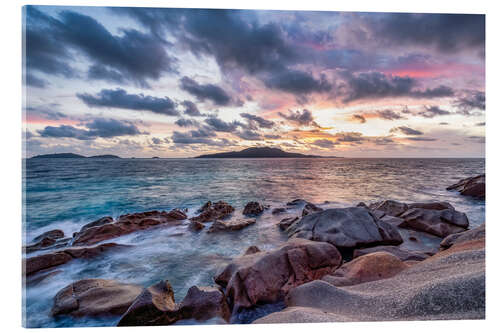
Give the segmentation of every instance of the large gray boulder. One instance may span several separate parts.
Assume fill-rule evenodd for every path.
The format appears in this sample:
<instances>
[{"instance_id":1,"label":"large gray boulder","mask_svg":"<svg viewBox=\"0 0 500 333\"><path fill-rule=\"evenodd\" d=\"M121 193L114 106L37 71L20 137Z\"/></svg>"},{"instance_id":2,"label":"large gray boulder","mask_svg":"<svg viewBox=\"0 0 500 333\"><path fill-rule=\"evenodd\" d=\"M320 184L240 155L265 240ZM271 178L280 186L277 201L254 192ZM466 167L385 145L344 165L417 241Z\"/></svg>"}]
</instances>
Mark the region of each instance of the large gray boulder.
<instances>
[{"instance_id":1,"label":"large gray boulder","mask_svg":"<svg viewBox=\"0 0 500 333\"><path fill-rule=\"evenodd\" d=\"M298 286L290 291L285 300L287 308L259 319L253 323L325 322L344 321L379 321L402 320L434 320L485 319L485 261L484 238L458 244L404 270L390 278L341 287L335 286L325 281L317 280Z\"/></svg>"},{"instance_id":2,"label":"large gray boulder","mask_svg":"<svg viewBox=\"0 0 500 333\"><path fill-rule=\"evenodd\" d=\"M403 241L396 227L377 219L368 209L361 207L351 207L347 208L334 208L308 215L292 225L286 230L291 238L302 238L316 241L327 242L341 248L350 248L365 247L379 245L397 245L403 242Z\"/></svg>"},{"instance_id":3,"label":"large gray boulder","mask_svg":"<svg viewBox=\"0 0 500 333\"><path fill-rule=\"evenodd\" d=\"M403 261L421 261L426 259L430 256L424 252L411 251L404 249L399 248L401 247L395 246L377 246L373 247L354 250L353 259L368 254L376 252L386 252L391 254Z\"/></svg>"},{"instance_id":4,"label":"large gray boulder","mask_svg":"<svg viewBox=\"0 0 500 333\"><path fill-rule=\"evenodd\" d=\"M459 182L448 187L447 190L454 190L459 191L460 195L470 196L482 199L486 198L485 197L485 174L484 174L473 177L471 177L460 180Z\"/></svg>"},{"instance_id":5,"label":"large gray boulder","mask_svg":"<svg viewBox=\"0 0 500 333\"><path fill-rule=\"evenodd\" d=\"M180 319L181 319L176 307L174 296L174 292L169 282L167 280L162 281L142 290L133 301L133 302L120 319L117 326L145 326L166 325L171 324Z\"/></svg>"},{"instance_id":6,"label":"large gray boulder","mask_svg":"<svg viewBox=\"0 0 500 333\"><path fill-rule=\"evenodd\" d=\"M405 221L399 225L399 227L417 230L441 237L445 237L452 234L464 231L468 227L469 223L467 216L463 213L452 209L435 210L420 208L411 208L401 215L399 217Z\"/></svg>"},{"instance_id":7,"label":"large gray boulder","mask_svg":"<svg viewBox=\"0 0 500 333\"><path fill-rule=\"evenodd\" d=\"M188 291L184 299L179 306L179 313L182 318L193 319L200 321L204 321L213 318L222 318L224 321L229 322L231 314L230 309L223 292L218 288L210 286L192 286Z\"/></svg>"},{"instance_id":8,"label":"large gray boulder","mask_svg":"<svg viewBox=\"0 0 500 333\"><path fill-rule=\"evenodd\" d=\"M226 295L230 301L233 311L254 306L259 303L271 303L281 300L291 288L321 277L334 271L340 264L342 259L340 253L333 245L323 242L315 242L302 239L295 239L289 241L277 249L270 251L261 251L245 255L235 259L220 272L215 278L216 283L226 288Z\"/></svg>"},{"instance_id":9,"label":"large gray boulder","mask_svg":"<svg viewBox=\"0 0 500 333\"><path fill-rule=\"evenodd\" d=\"M443 239L440 244L441 248L446 249L454 245L469 241L478 239L485 238L485 222L482 225L473 229L469 230L463 232L450 235Z\"/></svg>"}]
</instances>

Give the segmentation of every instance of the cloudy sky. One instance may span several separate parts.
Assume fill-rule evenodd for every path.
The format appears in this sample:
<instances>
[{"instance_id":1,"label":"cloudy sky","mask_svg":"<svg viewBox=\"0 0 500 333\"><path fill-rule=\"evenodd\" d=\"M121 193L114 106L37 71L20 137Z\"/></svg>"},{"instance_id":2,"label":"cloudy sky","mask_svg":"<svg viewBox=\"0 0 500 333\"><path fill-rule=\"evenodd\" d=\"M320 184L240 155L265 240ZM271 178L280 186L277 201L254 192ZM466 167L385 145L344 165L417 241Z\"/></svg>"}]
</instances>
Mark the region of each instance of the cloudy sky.
<instances>
[{"instance_id":1,"label":"cloudy sky","mask_svg":"<svg viewBox=\"0 0 500 333\"><path fill-rule=\"evenodd\" d=\"M25 90L24 117L26 157L46 153L74 152L86 155L115 154L125 157L187 157L209 152L237 150L252 146L274 146L289 151L350 157L484 157L485 135L485 25L483 15L270 11L28 6L24 14L24 86Z\"/></svg>"}]
</instances>

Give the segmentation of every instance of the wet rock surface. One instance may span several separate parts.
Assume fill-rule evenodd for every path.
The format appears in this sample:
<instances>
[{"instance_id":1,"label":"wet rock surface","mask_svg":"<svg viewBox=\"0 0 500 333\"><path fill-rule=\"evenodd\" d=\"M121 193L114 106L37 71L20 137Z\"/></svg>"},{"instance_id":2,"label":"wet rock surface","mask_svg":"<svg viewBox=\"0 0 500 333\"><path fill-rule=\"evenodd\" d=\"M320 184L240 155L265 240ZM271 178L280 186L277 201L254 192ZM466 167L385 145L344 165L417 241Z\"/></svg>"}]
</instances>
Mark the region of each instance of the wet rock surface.
<instances>
[{"instance_id":1,"label":"wet rock surface","mask_svg":"<svg viewBox=\"0 0 500 333\"><path fill-rule=\"evenodd\" d=\"M141 292L143 287L137 285L118 282L113 280L95 279L86 279L72 283L61 290L56 294L51 312L52 316L65 315L69 315L77 317L88 316L114 316L123 314Z\"/></svg>"},{"instance_id":2,"label":"wet rock surface","mask_svg":"<svg viewBox=\"0 0 500 333\"><path fill-rule=\"evenodd\" d=\"M235 231L240 230L249 226L256 223L256 219L236 219L238 220L234 220L223 222L225 221L216 220L210 227L207 232L210 233L225 231Z\"/></svg>"},{"instance_id":3,"label":"wet rock surface","mask_svg":"<svg viewBox=\"0 0 500 333\"><path fill-rule=\"evenodd\" d=\"M199 214L198 216L191 218L191 221L199 222L203 223L217 220L218 219L223 219L228 217L235 210L232 206L227 203L223 201L219 201L213 204L209 201L204 204L200 210L198 210Z\"/></svg>"},{"instance_id":4,"label":"wet rock surface","mask_svg":"<svg viewBox=\"0 0 500 333\"><path fill-rule=\"evenodd\" d=\"M175 210L170 212L151 211L139 213L128 214L120 216L115 222L94 226L74 234L73 239L73 245L91 245L102 241L121 236L140 230L143 230L162 224L178 225L177 224L181 223L179 212Z\"/></svg>"},{"instance_id":5,"label":"wet rock surface","mask_svg":"<svg viewBox=\"0 0 500 333\"><path fill-rule=\"evenodd\" d=\"M441 237L445 237L451 234L464 231L468 227L469 223L467 216L463 213L453 210L455 209L434 210L419 208L411 208L399 216L405 221L398 226L400 227L423 231L427 233Z\"/></svg>"},{"instance_id":6,"label":"wet rock surface","mask_svg":"<svg viewBox=\"0 0 500 333\"><path fill-rule=\"evenodd\" d=\"M252 307L259 303L272 303L281 300L291 288L312 280L320 278L325 275L334 271L341 263L341 256L335 247L330 244L322 242L315 242L302 239L295 239L289 241L276 250L248 254L235 259L220 272L215 278L216 283L226 288L226 295L230 300L230 304L235 312L242 308Z\"/></svg>"},{"instance_id":7,"label":"wet rock surface","mask_svg":"<svg viewBox=\"0 0 500 333\"><path fill-rule=\"evenodd\" d=\"M117 250L122 248L130 247L114 243L105 243L92 247L74 247L55 252L49 253L27 258L24 260L25 274L30 275L46 269L58 266L66 263L74 259L78 259L83 258L87 259L92 258L104 252L111 250Z\"/></svg>"},{"instance_id":8,"label":"wet rock surface","mask_svg":"<svg viewBox=\"0 0 500 333\"><path fill-rule=\"evenodd\" d=\"M43 233L33 238L32 242L35 243L47 238L55 240L62 238L64 238L65 235L63 231L59 229L55 229Z\"/></svg>"},{"instance_id":9,"label":"wet rock surface","mask_svg":"<svg viewBox=\"0 0 500 333\"><path fill-rule=\"evenodd\" d=\"M281 220L278 225L281 230L285 230L289 228L291 225L299 220L299 217L289 217Z\"/></svg>"},{"instance_id":10,"label":"wet rock surface","mask_svg":"<svg viewBox=\"0 0 500 333\"><path fill-rule=\"evenodd\" d=\"M187 295L179 306L179 313L182 318L191 318L199 321L203 321L217 317L222 318L224 321L229 322L231 314L230 309L223 292L218 287L203 287L193 286L188 291Z\"/></svg>"},{"instance_id":11,"label":"wet rock surface","mask_svg":"<svg viewBox=\"0 0 500 333\"><path fill-rule=\"evenodd\" d=\"M463 232L450 235L443 239L440 245L444 250L454 245L473 240L481 239L485 238L485 222L482 225L473 229L469 230Z\"/></svg>"},{"instance_id":12,"label":"wet rock surface","mask_svg":"<svg viewBox=\"0 0 500 333\"><path fill-rule=\"evenodd\" d=\"M331 275L326 275L321 279L335 286L346 286L358 284L371 281L379 280L391 277L410 267L394 255L384 251L379 252L375 252L363 255L349 262L344 264Z\"/></svg>"},{"instance_id":13,"label":"wet rock surface","mask_svg":"<svg viewBox=\"0 0 500 333\"><path fill-rule=\"evenodd\" d=\"M243 211L243 215L248 216L256 216L261 215L264 211L264 206L258 202L250 202L246 204Z\"/></svg>"},{"instance_id":14,"label":"wet rock surface","mask_svg":"<svg viewBox=\"0 0 500 333\"><path fill-rule=\"evenodd\" d=\"M391 254L403 261L409 261L407 260L417 261L421 261L426 259L430 256L428 254L421 252L413 251L409 251L401 248L397 246L376 246L370 248L358 249L354 250L353 257L354 258L360 257L370 253L379 252L386 252Z\"/></svg>"},{"instance_id":15,"label":"wet rock surface","mask_svg":"<svg viewBox=\"0 0 500 333\"><path fill-rule=\"evenodd\" d=\"M325 281L316 280L291 289L286 298L287 309L259 319L254 323L278 323L297 322L297 317L307 322L326 321L360 321L458 319L483 319L485 315L485 259L484 238L459 243L421 262L414 264L390 278L341 287L333 285Z\"/></svg>"},{"instance_id":16,"label":"wet rock surface","mask_svg":"<svg viewBox=\"0 0 500 333\"><path fill-rule=\"evenodd\" d=\"M485 186L486 188L485 179L485 174L467 178L461 180L457 183L447 187L447 190L453 190L458 191L462 195L469 196L481 199L485 199Z\"/></svg>"},{"instance_id":17,"label":"wet rock surface","mask_svg":"<svg viewBox=\"0 0 500 333\"><path fill-rule=\"evenodd\" d=\"M307 215L297 222L291 225L287 230L287 232L291 238L302 238L316 241L327 242L341 248L353 248L380 245L397 245L403 242L396 227L379 220L367 209L360 207L352 207L348 208L337 208L329 209L313 214Z\"/></svg>"},{"instance_id":18,"label":"wet rock surface","mask_svg":"<svg viewBox=\"0 0 500 333\"><path fill-rule=\"evenodd\" d=\"M180 319L175 302L174 293L173 289L168 281L161 281L153 285L140 291L140 293L132 301L130 306L119 320L117 326L145 326L168 325Z\"/></svg>"}]
</instances>

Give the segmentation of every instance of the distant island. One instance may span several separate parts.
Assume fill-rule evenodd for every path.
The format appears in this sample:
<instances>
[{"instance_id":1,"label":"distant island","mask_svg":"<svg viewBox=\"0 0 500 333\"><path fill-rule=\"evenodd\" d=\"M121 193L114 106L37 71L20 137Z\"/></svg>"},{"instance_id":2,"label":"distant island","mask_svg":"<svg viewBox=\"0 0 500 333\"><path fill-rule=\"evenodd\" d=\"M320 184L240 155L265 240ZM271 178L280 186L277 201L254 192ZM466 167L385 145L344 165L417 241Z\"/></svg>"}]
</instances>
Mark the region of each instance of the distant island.
<instances>
[{"instance_id":1,"label":"distant island","mask_svg":"<svg viewBox=\"0 0 500 333\"><path fill-rule=\"evenodd\" d=\"M91 156L87 157L82 155L71 153L57 153L55 154L46 154L38 155L31 157L32 159L45 158L97 158L116 159L120 158L119 156L107 154L108 155L99 155Z\"/></svg>"},{"instance_id":2,"label":"distant island","mask_svg":"<svg viewBox=\"0 0 500 333\"><path fill-rule=\"evenodd\" d=\"M223 152L224 153L207 154L194 157L197 158L324 158L326 157L315 155L307 155L298 153L294 153L286 152L278 148L264 147L251 147L253 148L248 148L241 151ZM328 156L331 157L336 157L334 156Z\"/></svg>"}]
</instances>

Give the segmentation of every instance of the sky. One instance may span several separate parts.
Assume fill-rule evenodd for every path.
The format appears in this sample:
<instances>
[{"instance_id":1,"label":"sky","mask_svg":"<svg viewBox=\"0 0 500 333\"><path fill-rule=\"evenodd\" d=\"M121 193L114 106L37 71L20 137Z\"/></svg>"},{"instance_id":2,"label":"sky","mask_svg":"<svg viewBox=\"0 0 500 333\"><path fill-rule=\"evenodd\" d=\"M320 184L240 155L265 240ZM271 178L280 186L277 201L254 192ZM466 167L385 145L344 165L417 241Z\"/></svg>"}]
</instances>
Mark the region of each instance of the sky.
<instances>
[{"instance_id":1,"label":"sky","mask_svg":"<svg viewBox=\"0 0 500 333\"><path fill-rule=\"evenodd\" d=\"M212 152L231 151L258 146L278 147L286 151L331 156L356 157L485 157L485 15L289 11L274 11L99 7L26 6L23 17L24 156L29 157L40 154L70 152L86 155L115 154L124 157L190 157Z\"/></svg>"}]
</instances>

